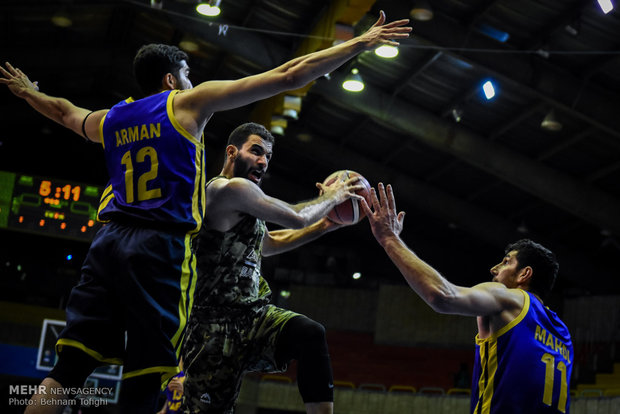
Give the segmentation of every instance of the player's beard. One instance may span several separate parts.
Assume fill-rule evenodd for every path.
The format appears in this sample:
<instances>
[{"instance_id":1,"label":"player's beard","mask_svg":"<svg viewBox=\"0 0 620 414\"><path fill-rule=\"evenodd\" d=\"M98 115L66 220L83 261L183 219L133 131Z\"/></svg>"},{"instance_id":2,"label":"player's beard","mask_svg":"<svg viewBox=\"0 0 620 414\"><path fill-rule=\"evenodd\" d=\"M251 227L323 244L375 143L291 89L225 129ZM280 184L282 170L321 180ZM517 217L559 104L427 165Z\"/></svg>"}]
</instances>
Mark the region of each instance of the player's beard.
<instances>
[{"instance_id":1,"label":"player's beard","mask_svg":"<svg viewBox=\"0 0 620 414\"><path fill-rule=\"evenodd\" d=\"M251 163L247 159L240 155L235 159L233 170L233 177L241 177L249 179L249 172L258 168L252 168ZM262 182L262 178L258 183L255 183L260 186ZM249 180L253 182L253 180Z\"/></svg>"}]
</instances>

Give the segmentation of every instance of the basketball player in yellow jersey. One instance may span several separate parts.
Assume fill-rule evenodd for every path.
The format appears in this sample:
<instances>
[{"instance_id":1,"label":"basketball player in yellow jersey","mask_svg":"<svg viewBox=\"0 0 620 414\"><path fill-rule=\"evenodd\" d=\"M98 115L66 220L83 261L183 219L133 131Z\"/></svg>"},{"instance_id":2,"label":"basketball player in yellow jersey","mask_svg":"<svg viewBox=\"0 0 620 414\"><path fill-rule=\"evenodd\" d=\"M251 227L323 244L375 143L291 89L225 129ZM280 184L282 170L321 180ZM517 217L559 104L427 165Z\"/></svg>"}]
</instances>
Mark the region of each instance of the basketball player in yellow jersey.
<instances>
[{"instance_id":1,"label":"basketball player in yellow jersey","mask_svg":"<svg viewBox=\"0 0 620 414\"><path fill-rule=\"evenodd\" d=\"M120 402L121 412L135 414L155 412L160 384L178 372L177 360L193 295L195 269L190 244L201 225L204 208L203 202L204 148L201 134L213 113L239 107L292 89L296 89L333 70L361 52L386 44L397 45L395 40L407 38L412 28L405 26L409 20L398 20L385 25L385 14L381 12L379 19L367 32L339 45L294 59L266 72L233 81L207 81L192 88L186 54L174 46L148 44L139 50L134 63L134 72L145 99L121 102L112 108L93 111L78 107L67 100L46 95L20 70L6 63L6 68L0 66L0 82L42 114L85 138L104 144L104 153L111 181L100 206L100 219L111 221L96 236L84 266L80 282L69 299L67 325L58 343L59 361L39 389L45 391L34 395L26 413L59 413L64 408L53 401L63 401L62 387L79 387L96 366L106 363L122 363L130 372L125 371ZM168 318L157 343L149 343L148 352L140 352L147 333L155 334L160 325L158 315ZM178 149L172 153L163 149L173 140L191 148L192 159L186 162L188 151ZM175 163L187 169L182 177L159 170L151 182L155 166L166 166L167 172L172 172ZM147 239L157 239L158 251L152 253L139 249ZM177 185L184 187L184 199L170 196ZM114 312L109 302L131 308L131 312ZM145 111L146 100L157 103L158 113ZM166 296L167 277L173 277L174 294ZM142 140L142 133L158 138L159 145L147 145L155 140ZM106 233L131 234L125 237L107 237ZM129 293L126 286L131 280L137 289ZM129 340L125 346L122 330L126 327ZM113 256L114 251L124 252L128 257ZM138 294L143 300L139 302L128 300ZM158 260L175 269L155 265ZM97 320L97 327L87 325L92 320ZM150 263L149 267L139 267L137 263ZM157 252L165 252L171 256L162 256Z\"/></svg>"},{"instance_id":2,"label":"basketball player in yellow jersey","mask_svg":"<svg viewBox=\"0 0 620 414\"><path fill-rule=\"evenodd\" d=\"M397 212L391 185L386 190L381 182L378 187L379 197L374 189L371 190L372 212L364 199L360 201L369 221L373 234L414 291L437 312L477 317L478 329L470 406L470 412L477 414L568 414L570 406L569 387L574 357L571 335L559 316L543 304L554 285L559 267L554 254L543 246L525 238L507 246L502 261L490 269L492 281L480 283L472 287L462 287L453 284L409 249L399 236L403 228L404 212Z\"/></svg>"},{"instance_id":3,"label":"basketball player in yellow jersey","mask_svg":"<svg viewBox=\"0 0 620 414\"><path fill-rule=\"evenodd\" d=\"M394 39L403 39L408 37L412 27L404 26L410 21L406 18L385 24L386 18L382 10L377 22L365 33L338 45L293 59L274 69L258 74L232 81L206 81L193 88L188 76L190 68L187 63L187 56L179 62L175 71L165 73L157 84L148 85L145 74L136 73L137 80L145 95L151 95L164 90L180 89L188 91L179 94L174 100L173 107L181 126L196 139L200 139L207 122L215 112L233 109L274 96L282 92L300 88L312 81L336 69L353 57L364 51L371 50L382 45L399 45ZM0 84L6 84L13 93L26 101L35 109L44 115L75 132L95 142L100 142L98 127L107 110L92 111L78 107L65 99L51 97L39 92L37 82L33 84L21 70L14 68L7 62L6 69L0 66L1 75Z\"/></svg>"}]
</instances>

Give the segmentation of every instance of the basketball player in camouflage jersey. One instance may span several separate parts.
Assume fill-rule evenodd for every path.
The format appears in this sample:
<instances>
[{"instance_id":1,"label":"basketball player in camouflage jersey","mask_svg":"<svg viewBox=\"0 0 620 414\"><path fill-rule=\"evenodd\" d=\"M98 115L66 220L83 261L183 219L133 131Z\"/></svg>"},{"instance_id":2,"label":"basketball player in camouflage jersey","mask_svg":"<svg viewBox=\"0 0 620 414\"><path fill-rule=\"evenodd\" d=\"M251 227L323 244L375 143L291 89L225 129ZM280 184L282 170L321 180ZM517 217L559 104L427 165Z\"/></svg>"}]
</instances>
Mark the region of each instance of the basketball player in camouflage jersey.
<instances>
[{"instance_id":1,"label":"basketball player in camouflage jersey","mask_svg":"<svg viewBox=\"0 0 620 414\"><path fill-rule=\"evenodd\" d=\"M338 180L328 186L317 184L323 194L312 201L292 205L266 195L259 187L272 155L273 137L262 125L247 123L235 129L229 137L224 166L220 174L208 183L206 189L206 215L202 229L197 239L198 279L193 308L188 325L188 334L183 354L186 375L185 388L185 413L232 413L244 374L249 371L270 372L285 370L290 359L298 360L298 385L308 413L333 413L333 389L331 368L323 326L305 316L270 305L271 290L261 274L261 256L276 254L295 248L339 227L324 217L336 205L351 197L362 198L353 192L362 188L355 178ZM291 229L267 231L265 220Z\"/></svg>"}]
</instances>

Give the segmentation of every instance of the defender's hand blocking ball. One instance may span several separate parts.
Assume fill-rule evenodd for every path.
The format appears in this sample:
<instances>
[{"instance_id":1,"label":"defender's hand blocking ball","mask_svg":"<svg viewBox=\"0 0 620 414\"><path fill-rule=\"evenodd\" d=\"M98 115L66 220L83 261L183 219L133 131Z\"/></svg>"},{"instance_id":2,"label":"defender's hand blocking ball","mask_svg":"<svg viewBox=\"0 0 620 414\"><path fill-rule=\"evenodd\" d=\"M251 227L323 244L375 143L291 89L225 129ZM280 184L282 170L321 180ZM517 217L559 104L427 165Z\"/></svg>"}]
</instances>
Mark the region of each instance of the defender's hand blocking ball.
<instances>
[{"instance_id":1,"label":"defender's hand blocking ball","mask_svg":"<svg viewBox=\"0 0 620 414\"><path fill-rule=\"evenodd\" d=\"M365 217L365 214L358 200L353 197L334 207L328 214L327 217L332 221L338 224L345 225L355 224ZM370 204L370 183L360 174L350 170L339 170L329 175L323 182L324 185L329 185L338 179L346 180L355 177L359 177L356 184L364 186L355 193L365 198L368 204Z\"/></svg>"}]
</instances>

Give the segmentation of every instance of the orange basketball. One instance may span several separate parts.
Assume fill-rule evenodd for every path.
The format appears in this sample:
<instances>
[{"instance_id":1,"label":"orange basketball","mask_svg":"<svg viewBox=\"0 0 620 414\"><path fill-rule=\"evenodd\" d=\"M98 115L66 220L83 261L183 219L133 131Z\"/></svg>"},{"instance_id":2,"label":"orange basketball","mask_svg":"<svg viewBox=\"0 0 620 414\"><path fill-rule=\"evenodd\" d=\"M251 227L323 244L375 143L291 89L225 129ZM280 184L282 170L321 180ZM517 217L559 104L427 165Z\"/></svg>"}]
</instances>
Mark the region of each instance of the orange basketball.
<instances>
[{"instance_id":1,"label":"orange basketball","mask_svg":"<svg viewBox=\"0 0 620 414\"><path fill-rule=\"evenodd\" d=\"M354 224L364 218L365 214L358 200L351 198L334 207L328 214L328 218L334 222L340 224ZM357 176L360 177L359 180L356 184L361 184L365 187L355 193L364 197L369 205L370 203L370 183L360 174L350 170L340 170L331 174L324 180L323 184L328 185L334 182L340 175L344 173L344 178L346 179Z\"/></svg>"}]
</instances>

